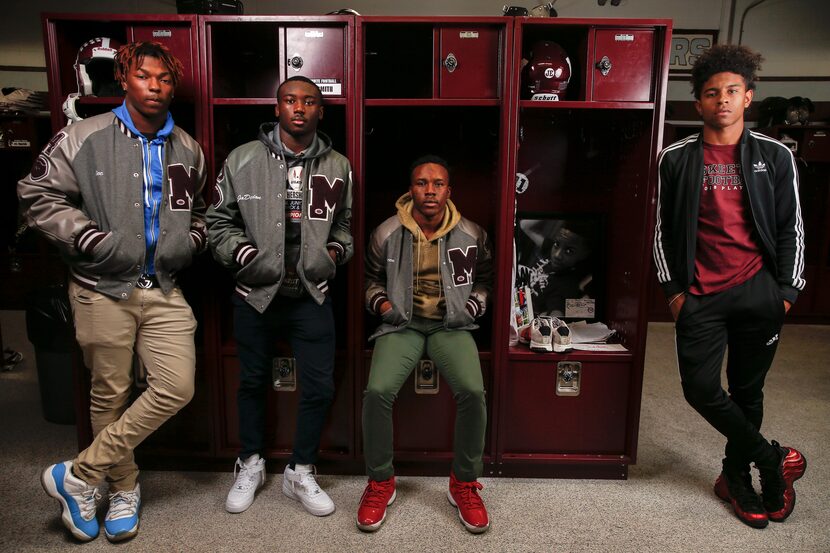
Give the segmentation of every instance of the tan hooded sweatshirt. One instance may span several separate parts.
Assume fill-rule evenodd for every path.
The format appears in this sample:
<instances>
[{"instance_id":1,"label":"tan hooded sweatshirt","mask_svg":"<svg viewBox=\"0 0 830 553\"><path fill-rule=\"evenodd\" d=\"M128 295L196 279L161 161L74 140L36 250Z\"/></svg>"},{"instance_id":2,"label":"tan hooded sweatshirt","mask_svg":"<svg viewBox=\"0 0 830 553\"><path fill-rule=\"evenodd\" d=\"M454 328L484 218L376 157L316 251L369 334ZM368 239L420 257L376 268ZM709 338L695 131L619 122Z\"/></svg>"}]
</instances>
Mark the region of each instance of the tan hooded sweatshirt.
<instances>
[{"instance_id":1,"label":"tan hooded sweatshirt","mask_svg":"<svg viewBox=\"0 0 830 553\"><path fill-rule=\"evenodd\" d=\"M397 200L396 205L398 218L403 226L413 234L413 254L413 315L434 320L443 320L445 313L445 301L442 291L438 239L444 236L460 222L461 216L451 200L447 200L444 217L441 225L431 239L427 239L412 216L413 204L410 193L406 193Z\"/></svg>"}]
</instances>

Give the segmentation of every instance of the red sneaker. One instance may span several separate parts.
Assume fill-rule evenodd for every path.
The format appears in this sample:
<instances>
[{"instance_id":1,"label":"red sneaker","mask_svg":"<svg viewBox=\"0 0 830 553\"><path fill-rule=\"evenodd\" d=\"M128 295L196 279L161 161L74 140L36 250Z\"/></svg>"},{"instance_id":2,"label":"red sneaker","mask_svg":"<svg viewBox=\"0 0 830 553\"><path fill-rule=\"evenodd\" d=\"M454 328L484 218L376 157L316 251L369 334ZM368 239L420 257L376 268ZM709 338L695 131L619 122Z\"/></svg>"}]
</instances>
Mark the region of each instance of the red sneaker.
<instances>
[{"instance_id":1,"label":"red sneaker","mask_svg":"<svg viewBox=\"0 0 830 553\"><path fill-rule=\"evenodd\" d=\"M481 533L486 531L490 526L487 510L481 498L478 493L479 490L483 489L483 485L476 481L468 482L464 482L458 481L453 473L451 473L448 494L449 503L458 508L459 517L467 530L473 533Z\"/></svg>"},{"instance_id":2,"label":"red sneaker","mask_svg":"<svg viewBox=\"0 0 830 553\"><path fill-rule=\"evenodd\" d=\"M714 486L714 493L722 500L730 503L738 519L750 526L756 528L764 528L768 526L769 519L759 497L752 486L750 473L744 472L727 474L723 471L717 479Z\"/></svg>"},{"instance_id":3,"label":"red sneaker","mask_svg":"<svg viewBox=\"0 0 830 553\"><path fill-rule=\"evenodd\" d=\"M761 480L763 503L770 520L781 523L789 517L795 506L796 495L793 483L804 475L807 466L806 457L794 448L783 447L775 441L771 441L772 445L779 451L781 461L774 467L758 467L761 474Z\"/></svg>"},{"instance_id":4,"label":"red sneaker","mask_svg":"<svg viewBox=\"0 0 830 553\"><path fill-rule=\"evenodd\" d=\"M360 530L371 532L378 530L384 521L386 517L387 506L392 504L396 497L395 480L394 476L386 480L382 481L369 480L361 499L357 516L357 526Z\"/></svg>"}]
</instances>

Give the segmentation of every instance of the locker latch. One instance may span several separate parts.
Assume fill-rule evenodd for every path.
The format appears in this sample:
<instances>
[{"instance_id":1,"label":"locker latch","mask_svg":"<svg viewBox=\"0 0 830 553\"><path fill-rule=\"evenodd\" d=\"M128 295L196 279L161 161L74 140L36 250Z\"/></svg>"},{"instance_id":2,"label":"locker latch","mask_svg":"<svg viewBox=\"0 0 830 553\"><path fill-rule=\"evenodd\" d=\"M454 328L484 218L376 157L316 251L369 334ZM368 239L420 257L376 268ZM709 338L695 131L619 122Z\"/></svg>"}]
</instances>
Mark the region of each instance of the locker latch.
<instances>
[{"instance_id":1,"label":"locker latch","mask_svg":"<svg viewBox=\"0 0 830 553\"><path fill-rule=\"evenodd\" d=\"M600 61L596 63L596 68L600 70L600 71L603 76L607 76L610 71L612 67L612 64L608 56L603 56Z\"/></svg>"},{"instance_id":2,"label":"locker latch","mask_svg":"<svg viewBox=\"0 0 830 553\"><path fill-rule=\"evenodd\" d=\"M581 362L567 361L562 361L557 364L557 372L556 395L563 396L578 396L580 392L581 368L582 370Z\"/></svg>"},{"instance_id":3,"label":"locker latch","mask_svg":"<svg viewBox=\"0 0 830 553\"><path fill-rule=\"evenodd\" d=\"M273 387L275 391L296 391L296 362L295 358L289 357L276 357L273 361L272 373Z\"/></svg>"},{"instance_id":4,"label":"locker latch","mask_svg":"<svg viewBox=\"0 0 830 553\"><path fill-rule=\"evenodd\" d=\"M448 72L452 73L456 69L458 65L458 61L456 57L455 57L453 53L449 53L444 61L444 65Z\"/></svg>"},{"instance_id":5,"label":"locker latch","mask_svg":"<svg viewBox=\"0 0 830 553\"><path fill-rule=\"evenodd\" d=\"M302 67L304 62L302 57L298 55L295 55L289 59L288 63L293 69L298 70Z\"/></svg>"},{"instance_id":6,"label":"locker latch","mask_svg":"<svg viewBox=\"0 0 830 553\"><path fill-rule=\"evenodd\" d=\"M415 394L437 394L439 391L439 381L437 369L432 360L421 360L416 367L415 382Z\"/></svg>"}]
</instances>

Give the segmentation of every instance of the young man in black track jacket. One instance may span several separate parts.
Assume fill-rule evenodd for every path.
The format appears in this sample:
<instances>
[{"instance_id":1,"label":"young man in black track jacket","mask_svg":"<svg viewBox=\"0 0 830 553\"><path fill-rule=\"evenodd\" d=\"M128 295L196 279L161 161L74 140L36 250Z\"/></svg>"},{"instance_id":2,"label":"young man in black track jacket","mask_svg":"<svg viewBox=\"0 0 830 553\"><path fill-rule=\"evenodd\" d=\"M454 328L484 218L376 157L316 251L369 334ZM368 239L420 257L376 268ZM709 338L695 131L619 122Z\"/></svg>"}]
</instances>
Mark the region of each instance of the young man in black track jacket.
<instances>
[{"instance_id":1,"label":"young man in black track jacket","mask_svg":"<svg viewBox=\"0 0 830 553\"><path fill-rule=\"evenodd\" d=\"M763 415L763 384L778 345L784 317L804 287L804 239L798 192L798 177L792 153L780 142L745 128L743 117L752 100L761 56L742 46L717 45L698 58L692 73L693 92L704 130L667 147L659 156L658 206L654 245L654 257L658 276L676 323L677 355L684 395L692 407L727 438L722 472L715 482L715 495L731 503L739 520L755 528L767 527L769 520L782 522L792 513L795 502L793 483L805 473L807 460L798 450L767 441L760 432ZM753 461L760 472L762 498L754 490L749 466ZM721 388L721 365L728 346L728 394Z\"/></svg>"}]
</instances>

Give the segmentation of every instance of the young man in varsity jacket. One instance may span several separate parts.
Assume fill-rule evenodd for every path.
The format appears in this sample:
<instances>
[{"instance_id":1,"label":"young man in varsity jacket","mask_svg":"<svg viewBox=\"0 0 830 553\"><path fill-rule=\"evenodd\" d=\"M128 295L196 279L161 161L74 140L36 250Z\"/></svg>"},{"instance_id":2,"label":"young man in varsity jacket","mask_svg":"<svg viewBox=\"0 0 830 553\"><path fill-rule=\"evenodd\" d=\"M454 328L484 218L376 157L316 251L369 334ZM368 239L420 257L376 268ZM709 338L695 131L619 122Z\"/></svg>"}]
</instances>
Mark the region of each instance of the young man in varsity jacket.
<instances>
[{"instance_id":1,"label":"young man in varsity jacket","mask_svg":"<svg viewBox=\"0 0 830 553\"><path fill-rule=\"evenodd\" d=\"M301 503L308 512L319 517L333 513L335 504L316 482L314 469L322 430L334 393L335 326L328 283L354 253L350 228L352 193L351 166L346 158L332 149L330 138L316 129L324 113L320 88L307 78L297 76L283 82L277 91L277 123L262 124L258 139L232 150L218 176L213 201L207 215L211 248L216 259L235 274L234 331L241 368L238 398L241 450L235 466L236 477L225 504L227 511L237 513L247 510L265 479L265 459L266 393L271 384L276 338L287 336L297 363L297 376L301 389L293 451L283 476L282 492Z\"/></svg>"},{"instance_id":2,"label":"young man in varsity jacket","mask_svg":"<svg viewBox=\"0 0 830 553\"><path fill-rule=\"evenodd\" d=\"M454 456L448 491L449 501L457 507L461 521L470 532L481 533L489 528L488 513L478 492L483 487L477 480L481 473L486 424L485 394L477 347L470 331L477 328L475 321L484 314L492 285L492 256L486 233L481 227L463 217L450 199L451 189L447 162L435 156L425 156L415 161L411 167L409 191L396 202L397 214L384 222L372 233L366 253L366 302L368 310L382 319L382 324L370 338L375 343L370 372L364 398L362 419L365 461L369 480L361 499L357 517L357 526L363 531L376 531L385 520L387 507L396 497L393 461L393 405L398 392L425 352L433 362L452 391L458 405L454 436Z\"/></svg>"},{"instance_id":3,"label":"young man in varsity jacket","mask_svg":"<svg viewBox=\"0 0 830 553\"><path fill-rule=\"evenodd\" d=\"M654 249L657 272L675 321L678 362L684 394L690 405L727 438L722 470L713 490L723 500L731 503L738 518L752 527L765 528L769 521L784 522L795 506L794 482L804 474L807 460L798 450L767 441L760 432L763 415L763 384L779 342L783 319L804 286L804 241L795 161L789 149L777 141L744 127L744 111L751 103L761 56L742 46L717 45L698 58L691 72L695 104L703 122L703 131L665 148L659 158L658 202ZM750 471L752 461L760 472L762 497L755 494ZM721 365L727 347L728 395L721 387Z\"/></svg>"},{"instance_id":4,"label":"young man in varsity jacket","mask_svg":"<svg viewBox=\"0 0 830 553\"><path fill-rule=\"evenodd\" d=\"M139 526L140 490L133 449L191 400L194 390L196 321L176 282L176 276L206 244L202 190L206 176L203 153L194 139L175 125L168 111L176 86L182 77L182 65L159 43L139 42L122 46L115 56L115 73L127 95L122 105L110 112L86 119L64 128L50 141L36 161L30 174L19 182L18 191L26 221L58 248L71 268L69 294L78 341L91 374L90 418L95 440L75 458L49 467L42 474L43 488L61 503L64 523L75 537L86 542L100 533L96 513L100 484L109 483L109 508L104 521L106 537L115 542L135 536ZM148 371L148 388L130 405L134 350Z\"/></svg>"}]
</instances>

